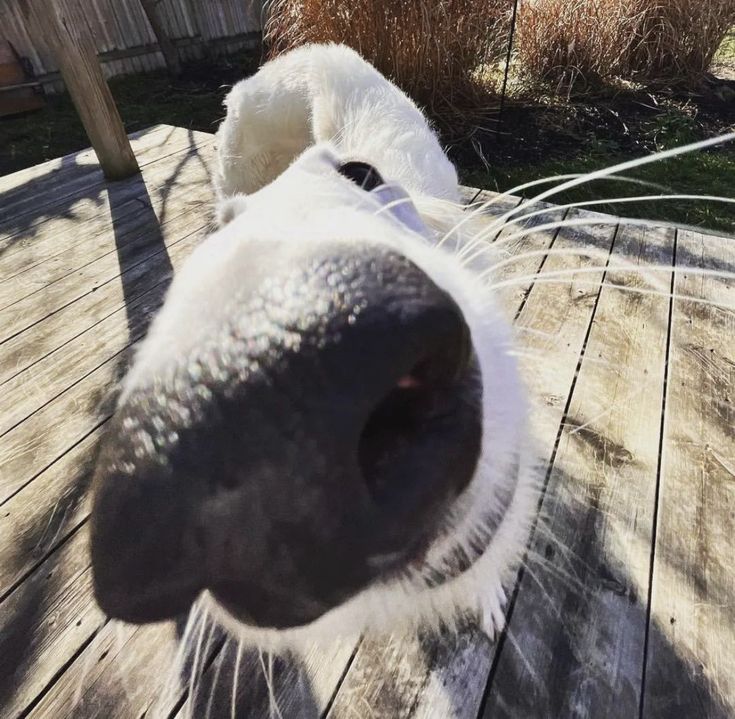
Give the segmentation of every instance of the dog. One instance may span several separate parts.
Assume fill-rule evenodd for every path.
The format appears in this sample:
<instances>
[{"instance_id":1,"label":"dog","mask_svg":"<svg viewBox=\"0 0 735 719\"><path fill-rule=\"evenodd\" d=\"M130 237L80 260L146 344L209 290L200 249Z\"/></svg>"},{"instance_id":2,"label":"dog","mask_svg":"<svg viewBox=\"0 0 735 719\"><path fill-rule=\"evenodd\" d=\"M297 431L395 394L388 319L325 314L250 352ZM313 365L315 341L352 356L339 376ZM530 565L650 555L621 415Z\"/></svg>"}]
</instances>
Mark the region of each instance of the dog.
<instances>
[{"instance_id":1,"label":"dog","mask_svg":"<svg viewBox=\"0 0 735 719\"><path fill-rule=\"evenodd\" d=\"M294 50L264 65L256 75L235 85L226 99L227 114L217 134L215 185L218 228L197 248L177 274L123 383L115 414L98 458L93 483L91 549L96 600L111 617L138 623L174 618L200 601L228 632L257 646L290 648L336 636L453 624L474 614L491 637L503 626L505 590L515 574L528 537L539 490L532 441L527 426L528 402L518 371L510 327L480 275L493 262L486 252L469 267L457 257L473 240L473 216L461 207L457 174L424 115L406 95L348 47L338 45L311 45Z\"/></svg>"}]
</instances>

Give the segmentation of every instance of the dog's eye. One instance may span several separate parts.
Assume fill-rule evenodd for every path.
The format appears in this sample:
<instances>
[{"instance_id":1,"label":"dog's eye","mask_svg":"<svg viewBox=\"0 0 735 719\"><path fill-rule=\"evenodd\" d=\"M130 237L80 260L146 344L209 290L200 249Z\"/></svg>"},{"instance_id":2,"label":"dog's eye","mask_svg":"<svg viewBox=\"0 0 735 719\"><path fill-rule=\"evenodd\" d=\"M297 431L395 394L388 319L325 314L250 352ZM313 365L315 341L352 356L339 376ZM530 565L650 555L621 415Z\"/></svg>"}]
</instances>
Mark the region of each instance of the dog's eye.
<instances>
[{"instance_id":1,"label":"dog's eye","mask_svg":"<svg viewBox=\"0 0 735 719\"><path fill-rule=\"evenodd\" d=\"M338 172L355 183L364 190L369 192L385 184L383 179L376 168L367 163L358 161L350 161L339 166Z\"/></svg>"}]
</instances>

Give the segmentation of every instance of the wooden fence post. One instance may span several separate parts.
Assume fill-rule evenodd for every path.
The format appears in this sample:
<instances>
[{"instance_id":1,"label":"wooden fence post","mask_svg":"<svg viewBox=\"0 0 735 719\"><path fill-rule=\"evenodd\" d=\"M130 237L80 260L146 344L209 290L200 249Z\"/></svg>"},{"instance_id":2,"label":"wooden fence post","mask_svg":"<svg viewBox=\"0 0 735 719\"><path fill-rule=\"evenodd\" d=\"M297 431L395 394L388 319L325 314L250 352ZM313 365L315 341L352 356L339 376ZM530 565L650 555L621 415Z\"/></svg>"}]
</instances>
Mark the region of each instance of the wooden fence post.
<instances>
[{"instance_id":1,"label":"wooden fence post","mask_svg":"<svg viewBox=\"0 0 735 719\"><path fill-rule=\"evenodd\" d=\"M65 84L80 117L103 170L105 177L112 180L125 178L140 171L113 98L102 72L94 44L85 28L86 24L77 0L19 0L19 5L30 31L41 36L55 57Z\"/></svg>"},{"instance_id":2,"label":"wooden fence post","mask_svg":"<svg viewBox=\"0 0 735 719\"><path fill-rule=\"evenodd\" d=\"M181 76L181 65L178 52L173 42L168 36L159 17L156 0L140 0L141 5L146 15L154 35L157 40L165 62L169 74L175 78Z\"/></svg>"}]
</instances>

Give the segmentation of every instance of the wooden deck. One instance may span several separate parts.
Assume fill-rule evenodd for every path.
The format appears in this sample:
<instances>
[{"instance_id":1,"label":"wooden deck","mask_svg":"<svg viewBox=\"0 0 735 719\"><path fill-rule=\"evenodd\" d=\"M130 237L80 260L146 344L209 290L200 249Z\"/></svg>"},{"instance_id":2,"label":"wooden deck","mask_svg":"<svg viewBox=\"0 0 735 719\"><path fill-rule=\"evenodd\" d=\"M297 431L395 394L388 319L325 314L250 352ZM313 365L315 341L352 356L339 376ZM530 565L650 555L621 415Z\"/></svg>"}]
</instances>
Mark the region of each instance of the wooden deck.
<instances>
[{"instance_id":1,"label":"wooden deck","mask_svg":"<svg viewBox=\"0 0 735 719\"><path fill-rule=\"evenodd\" d=\"M735 312L670 296L668 292L734 305L735 281L686 273L657 273L661 293L631 291L644 286L636 275L615 269L620 260L735 271L735 240L670 229L639 229L608 224L536 233L508 245L512 252L589 247L599 250L603 262L562 254L531 254L504 268L500 296L516 323L527 381L537 398L534 420L541 457L548 467L547 487L525 570L519 575L507 630L494 644L471 627L457 635L366 638L274 662L275 707L266 690L260 656L247 653L238 660L235 645L207 628L197 660L205 675L194 691L184 680L167 691L181 628L171 623L138 629L109 623L93 602L87 553L88 481L95 448L112 410L115 384L176 268L208 231L211 199L207 166L213 148L211 135L161 126L139 135L133 143L143 174L124 183L105 183L91 152L83 152L0 179L0 717L231 717L234 668L239 668L235 701L237 717L327 717L331 719L617 717L735 717ZM532 220L536 225L564 215L564 210ZM570 280L563 269L590 267ZM542 268L545 282L530 278Z\"/></svg>"}]
</instances>

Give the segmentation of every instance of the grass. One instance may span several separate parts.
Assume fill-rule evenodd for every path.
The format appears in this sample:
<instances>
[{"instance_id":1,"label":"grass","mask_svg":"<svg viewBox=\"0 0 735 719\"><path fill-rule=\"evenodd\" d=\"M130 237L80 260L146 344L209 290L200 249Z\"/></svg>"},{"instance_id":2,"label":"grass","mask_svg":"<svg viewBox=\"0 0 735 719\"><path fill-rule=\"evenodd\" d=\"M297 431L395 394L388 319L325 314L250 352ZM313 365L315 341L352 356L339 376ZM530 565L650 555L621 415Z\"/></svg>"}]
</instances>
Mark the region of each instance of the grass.
<instances>
[{"instance_id":1,"label":"grass","mask_svg":"<svg viewBox=\"0 0 735 719\"><path fill-rule=\"evenodd\" d=\"M721 149L717 151L694 154L652 165L626 175L666 186L670 193L689 194L718 193L726 196L731 191L735 162L735 150ZM711 231L735 235L735 206L711 202L675 201L651 201L626 204L602 204L587 209L621 216L656 220L697 226ZM629 157L594 150L572 159L551 159L541 164L497 167L487 172L472 171L464 173L462 179L466 184L499 191L505 191L529 181L561 174L589 172L624 161ZM651 190L609 181L600 181L553 196L549 201L559 204L650 194ZM538 192L548 188L544 185Z\"/></svg>"},{"instance_id":2,"label":"grass","mask_svg":"<svg viewBox=\"0 0 735 719\"><path fill-rule=\"evenodd\" d=\"M536 179L571 173L587 173L657 151L684 145L718 134L701 126L696 116L671 108L649 118L639 119L634 128L634 143L622 141L613 134L589 134L577 138L576 151L561 142L556 150L549 148L536 160L520 162L512 161L513 149L487 168L466 170L462 173L462 181L469 185L502 192ZM702 194L733 197L733 179L735 175L735 147L732 143L704 152L698 152L651 164L628 173L627 176L664 186L667 190L664 194ZM623 216L686 224L721 233L735 235L735 205L715 202L658 200L643 202L599 205L587 209ZM610 181L596 181L555 196L550 201L559 204L650 194L658 191L638 186ZM546 190L545 186L533 189L536 193Z\"/></svg>"},{"instance_id":3,"label":"grass","mask_svg":"<svg viewBox=\"0 0 735 719\"><path fill-rule=\"evenodd\" d=\"M269 5L269 20L264 33L271 57L306 43L336 42L350 45L427 110L446 133L461 134L465 126L493 114L497 105L495 87L489 86L478 77L477 70L485 64L498 62L505 54L513 2L509 0L408 0L372 0L365 2L350 0L273 0Z\"/></svg>"},{"instance_id":4,"label":"grass","mask_svg":"<svg viewBox=\"0 0 735 719\"><path fill-rule=\"evenodd\" d=\"M517 39L518 57L524 72L543 80L549 80L561 88L578 89L622 80L654 84L696 87L705 75L725 37L735 21L735 4L729 0L580 0L536 0L523 3L519 14Z\"/></svg>"},{"instance_id":5,"label":"grass","mask_svg":"<svg viewBox=\"0 0 735 719\"><path fill-rule=\"evenodd\" d=\"M728 65L731 67L735 67L735 29L732 29L723 41L713 61L717 64Z\"/></svg>"},{"instance_id":6,"label":"grass","mask_svg":"<svg viewBox=\"0 0 735 719\"><path fill-rule=\"evenodd\" d=\"M735 61L735 31L731 31L729 35L726 37L717 53L716 58L721 61Z\"/></svg>"},{"instance_id":7,"label":"grass","mask_svg":"<svg viewBox=\"0 0 735 719\"><path fill-rule=\"evenodd\" d=\"M132 132L159 123L164 123L209 132L215 131L223 114L222 101L231 84L251 73L256 69L259 58L249 54L239 54L228 59L215 62L200 62L186 68L183 78L174 83L163 70L142 75L113 78L109 83L127 131ZM89 141L67 94L49 96L44 110L19 116L0 118L0 175L11 172L88 147Z\"/></svg>"}]
</instances>

